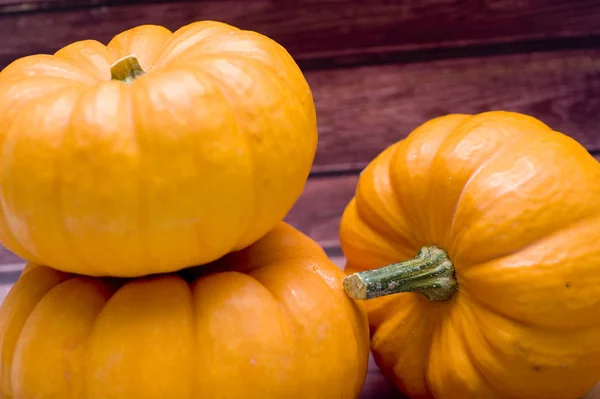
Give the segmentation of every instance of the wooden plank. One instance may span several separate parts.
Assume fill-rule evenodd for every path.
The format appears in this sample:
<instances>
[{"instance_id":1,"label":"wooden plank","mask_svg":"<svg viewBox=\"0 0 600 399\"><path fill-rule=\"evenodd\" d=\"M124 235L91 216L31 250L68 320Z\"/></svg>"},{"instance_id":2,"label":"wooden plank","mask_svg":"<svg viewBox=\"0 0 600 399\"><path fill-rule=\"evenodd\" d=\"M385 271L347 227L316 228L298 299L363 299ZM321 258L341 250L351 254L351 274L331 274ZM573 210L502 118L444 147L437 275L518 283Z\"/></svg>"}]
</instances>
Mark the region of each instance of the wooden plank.
<instances>
[{"instance_id":1,"label":"wooden plank","mask_svg":"<svg viewBox=\"0 0 600 399\"><path fill-rule=\"evenodd\" d=\"M345 207L354 195L358 179L358 174L350 174L350 175L310 178L303 193L293 208L287 216L286 221L308 235L326 249L339 247L339 224L341 216Z\"/></svg>"},{"instance_id":2,"label":"wooden plank","mask_svg":"<svg viewBox=\"0 0 600 399\"><path fill-rule=\"evenodd\" d=\"M402 138L426 120L449 113L474 113L495 109L500 109L521 112L537 117L554 128L573 137L592 151L600 150L600 136L597 132L600 125L600 50L594 49L458 59L448 59L422 63L383 65L306 72L306 76L313 90L316 103L319 126L319 146L313 169L314 173L359 169L384 148Z\"/></svg>"},{"instance_id":3,"label":"wooden plank","mask_svg":"<svg viewBox=\"0 0 600 399\"><path fill-rule=\"evenodd\" d=\"M428 0L416 2L364 1L351 0L335 1L305 0L282 1L278 0L222 0L184 1L138 4L116 4L111 0L78 0L74 3L63 0L28 0L18 5L16 0L3 0L0 9L0 35L4 42L0 49L0 69L18 57L34 53L51 53L72 41L91 38L105 42L118 32L136 25L154 23L174 29L196 20L209 19L224 21L246 29L256 30L273 38L286 47L303 66L360 62L379 54L385 58L393 54L421 51L421 55L429 56L442 49L480 46L503 45L502 51L511 51L519 46L514 42L534 42L543 48L551 47L554 40L562 41L562 46L577 47L582 45L582 38L600 36L600 7L595 0L575 0L567 2L559 0L454 1L444 0ZM53 3L59 8L48 14L41 12L26 12L51 7Z\"/></svg>"},{"instance_id":4,"label":"wooden plank","mask_svg":"<svg viewBox=\"0 0 600 399\"><path fill-rule=\"evenodd\" d=\"M56 10L68 8L85 8L118 4L125 2L122 0L26 0L22 1L16 0L0 0L0 14L24 13ZM154 0L132 0L127 2L128 4L143 3L147 3Z\"/></svg>"}]
</instances>

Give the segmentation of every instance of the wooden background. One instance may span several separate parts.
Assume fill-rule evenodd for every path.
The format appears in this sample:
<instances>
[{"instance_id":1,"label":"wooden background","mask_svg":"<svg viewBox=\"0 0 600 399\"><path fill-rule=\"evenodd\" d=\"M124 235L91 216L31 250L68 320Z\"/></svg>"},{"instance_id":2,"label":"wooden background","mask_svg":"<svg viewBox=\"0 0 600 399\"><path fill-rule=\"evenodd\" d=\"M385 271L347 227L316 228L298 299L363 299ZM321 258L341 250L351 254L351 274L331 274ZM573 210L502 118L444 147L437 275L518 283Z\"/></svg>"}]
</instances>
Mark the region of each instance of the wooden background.
<instances>
[{"instance_id":1,"label":"wooden background","mask_svg":"<svg viewBox=\"0 0 600 399\"><path fill-rule=\"evenodd\" d=\"M106 42L119 31L141 24L151 23L163 25L173 30L192 21L206 19L218 20L268 35L286 47L304 71L314 93L318 114L320 142L313 170L305 191L287 219L319 242L340 266L344 262L338 243L338 223L342 210L351 197L360 171L381 150L405 136L419 124L433 117L454 112L474 113L494 109L518 111L536 116L554 128L574 137L600 159L600 0L446 0L364 1L274 0L132 1L110 0L0 0L0 69L18 57L34 53L50 53L75 40L91 38ZM399 396L372 364L362 398L386 399ZM0 298L19 274L22 261L4 250L0 255ZM600 399L600 389L589 397Z\"/></svg>"}]
</instances>

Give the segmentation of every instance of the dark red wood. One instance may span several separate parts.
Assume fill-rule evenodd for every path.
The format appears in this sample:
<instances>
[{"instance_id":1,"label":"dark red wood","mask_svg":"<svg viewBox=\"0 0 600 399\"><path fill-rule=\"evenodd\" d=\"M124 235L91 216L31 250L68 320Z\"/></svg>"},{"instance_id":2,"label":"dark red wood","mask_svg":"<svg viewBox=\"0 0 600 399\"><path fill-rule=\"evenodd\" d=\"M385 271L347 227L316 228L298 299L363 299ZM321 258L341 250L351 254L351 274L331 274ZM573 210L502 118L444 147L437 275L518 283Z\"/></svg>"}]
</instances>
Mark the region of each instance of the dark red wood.
<instances>
[{"instance_id":1,"label":"dark red wood","mask_svg":"<svg viewBox=\"0 0 600 399\"><path fill-rule=\"evenodd\" d=\"M306 76L313 90L316 103L319 126L319 146L313 169L314 173L359 169L386 147L404 137L420 124L434 117L450 113L475 113L495 109L521 112L537 117L555 129L571 136L591 150L600 150L600 135L597 130L600 125L600 50L578 50L473 58L453 59L419 63L384 65L307 72Z\"/></svg>"},{"instance_id":2,"label":"dark red wood","mask_svg":"<svg viewBox=\"0 0 600 399\"><path fill-rule=\"evenodd\" d=\"M164 0L0 0L0 13L32 12L61 9L66 8L83 8L101 6L124 4L147 4L155 2L161 2ZM10 6L17 7L22 7L19 9L7 8ZM186 0L188 1L194 1L196 0ZM224 2L228 0L220 0Z\"/></svg>"},{"instance_id":3,"label":"dark red wood","mask_svg":"<svg viewBox=\"0 0 600 399\"><path fill-rule=\"evenodd\" d=\"M303 66L309 67L313 59L329 65L337 61L345 63L358 62L373 55L387 57L391 54L406 52L510 43L506 51L524 41L551 42L556 39L572 39L568 46L578 46L578 38L600 35L600 6L597 0L529 0L483 1L477 0L455 1L442 0L402 1L373 0L369 1L348 0L336 1L302 0L215 0L138 3L115 0L26 0L22 3L15 0L0 0L0 35L3 41L0 51L0 68L18 57L33 53L51 53L72 41L91 38L105 42L120 31L141 24L159 24L174 29L196 20L211 19L227 22L245 29L256 30L273 38L285 46ZM48 14L36 11L53 7L59 8Z\"/></svg>"},{"instance_id":4,"label":"dark red wood","mask_svg":"<svg viewBox=\"0 0 600 399\"><path fill-rule=\"evenodd\" d=\"M408 399L399 392L393 384L385 378L375 363L372 356L369 358L369 364L368 373L359 399Z\"/></svg>"},{"instance_id":5,"label":"dark red wood","mask_svg":"<svg viewBox=\"0 0 600 399\"><path fill-rule=\"evenodd\" d=\"M119 3L121 0L40 0L26 0L22 1L14 0L0 0L0 14L26 13L67 8L79 8L101 6ZM130 2L132 3L136 2L134 0Z\"/></svg>"},{"instance_id":6,"label":"dark red wood","mask_svg":"<svg viewBox=\"0 0 600 399\"><path fill-rule=\"evenodd\" d=\"M285 220L318 242L328 250L339 247L339 222L345 207L354 195L358 177L358 173L349 175L311 178L307 183L301 196Z\"/></svg>"},{"instance_id":7,"label":"dark red wood","mask_svg":"<svg viewBox=\"0 0 600 399\"><path fill-rule=\"evenodd\" d=\"M44 11L54 11L64 9L83 9L87 8L109 6L118 5L137 4L141 5L168 1L162 0L0 0L0 14L19 13L28 13ZM181 2L189 1L191 2L203 0L178 0ZM219 0L222 1L229 1L227 0Z\"/></svg>"}]
</instances>

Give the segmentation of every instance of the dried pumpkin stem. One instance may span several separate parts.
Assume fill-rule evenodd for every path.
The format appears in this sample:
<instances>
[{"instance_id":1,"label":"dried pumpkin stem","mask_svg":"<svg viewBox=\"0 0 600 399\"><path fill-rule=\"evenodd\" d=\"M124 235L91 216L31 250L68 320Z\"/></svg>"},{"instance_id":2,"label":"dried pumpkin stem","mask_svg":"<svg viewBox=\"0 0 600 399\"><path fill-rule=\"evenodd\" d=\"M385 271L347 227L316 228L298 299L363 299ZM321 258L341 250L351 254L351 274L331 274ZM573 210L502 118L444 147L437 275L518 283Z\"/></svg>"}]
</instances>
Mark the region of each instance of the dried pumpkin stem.
<instances>
[{"instance_id":1,"label":"dried pumpkin stem","mask_svg":"<svg viewBox=\"0 0 600 399\"><path fill-rule=\"evenodd\" d=\"M405 292L419 293L431 301L448 301L456 291L458 286L454 273L454 267L446 252L442 249L433 246L431 247L423 247L415 258L398 263L393 264L377 269L354 273L346 277L343 283L346 293L353 298L361 300L370 299L393 294Z\"/></svg>"},{"instance_id":2,"label":"dried pumpkin stem","mask_svg":"<svg viewBox=\"0 0 600 399\"><path fill-rule=\"evenodd\" d=\"M145 72L139 63L138 59L134 56L128 56L121 59L111 66L111 79L121 81L129 84L139 77L145 74Z\"/></svg>"}]
</instances>

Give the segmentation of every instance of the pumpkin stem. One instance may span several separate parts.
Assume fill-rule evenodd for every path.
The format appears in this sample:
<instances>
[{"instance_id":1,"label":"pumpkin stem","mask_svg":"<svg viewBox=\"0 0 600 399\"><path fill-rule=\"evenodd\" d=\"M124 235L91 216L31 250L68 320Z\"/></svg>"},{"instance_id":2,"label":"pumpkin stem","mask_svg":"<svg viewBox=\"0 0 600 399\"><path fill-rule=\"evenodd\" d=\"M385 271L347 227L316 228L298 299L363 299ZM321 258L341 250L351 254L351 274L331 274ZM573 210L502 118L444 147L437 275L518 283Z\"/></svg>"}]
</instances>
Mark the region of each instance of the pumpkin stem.
<instances>
[{"instance_id":1,"label":"pumpkin stem","mask_svg":"<svg viewBox=\"0 0 600 399\"><path fill-rule=\"evenodd\" d=\"M446 252L442 248L433 247L423 247L415 258L405 261L393 264L377 269L358 272L345 277L343 284L346 293L354 299L365 300L398 293L407 292L419 293L431 301L445 301L450 299L456 291L458 286L454 273L454 267Z\"/></svg>"},{"instance_id":2,"label":"pumpkin stem","mask_svg":"<svg viewBox=\"0 0 600 399\"><path fill-rule=\"evenodd\" d=\"M145 72L139 63L138 59L134 56L128 56L121 59L115 63L111 67L111 80L118 80L130 84L137 78L145 74Z\"/></svg>"}]
</instances>

